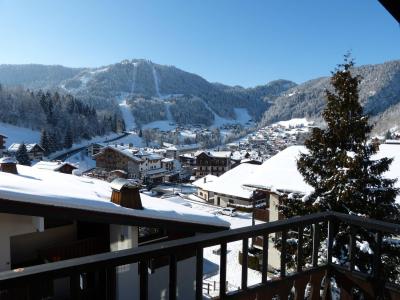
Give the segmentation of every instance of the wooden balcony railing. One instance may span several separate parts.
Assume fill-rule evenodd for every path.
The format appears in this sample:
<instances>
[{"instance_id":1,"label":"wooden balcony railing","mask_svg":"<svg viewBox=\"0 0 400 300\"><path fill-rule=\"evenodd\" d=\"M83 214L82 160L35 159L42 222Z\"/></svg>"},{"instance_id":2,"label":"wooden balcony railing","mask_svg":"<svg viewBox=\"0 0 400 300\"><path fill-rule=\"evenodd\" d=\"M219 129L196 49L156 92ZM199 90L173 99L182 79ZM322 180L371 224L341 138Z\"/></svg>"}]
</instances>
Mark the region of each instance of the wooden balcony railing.
<instances>
[{"instance_id":1,"label":"wooden balcony railing","mask_svg":"<svg viewBox=\"0 0 400 300\"><path fill-rule=\"evenodd\" d=\"M382 235L387 234L400 237L400 225L359 217L330 212L326 212L242 228L149 245L132 249L100 254L9 271L0 273L0 299L13 299L13 291L22 289L31 290L36 289L35 298L28 292L24 293L24 299L41 299L37 286L39 282L48 282L56 278L70 278L70 294L72 299L114 299L110 280L102 280L106 287L91 294L80 283L80 276L93 272L104 274L118 266L134 263L139 263L140 299L147 300L149 295L148 284L149 280L148 267L150 260L166 256L169 257L169 282L168 291L169 299L177 299L177 263L179 259L177 253L192 252L196 257L196 300L203 299L203 250L207 247L220 245L219 299L270 299L278 297L280 300L289 298L293 292L294 299L304 299L306 294L309 299L329 298L329 278L334 277L342 300L352 298L353 288L363 294L365 299L400 299L400 287L393 282L389 282L381 275L382 265L381 253ZM374 258L371 272L363 273L356 270L354 262L354 238L350 237L348 263L339 265L332 261L334 236L333 227L343 223L354 228L362 228L376 235L376 245L371 245L374 250ZM280 266L278 275L272 279L268 276L268 251L262 251L261 281L255 285L248 285L248 239L263 235L263 248L268 249L268 236L275 233L280 240ZM242 257L241 288L232 292L227 292L227 243L243 240ZM289 265L291 246L288 237L293 231L299 232L294 267ZM307 265L304 244L306 239L312 239L312 255L311 260ZM326 252L321 254L321 236L326 236L324 248ZM311 236L302 233L309 226L313 227ZM51 300L51 295L45 295ZM46 288L47 293L52 289Z\"/></svg>"}]
</instances>

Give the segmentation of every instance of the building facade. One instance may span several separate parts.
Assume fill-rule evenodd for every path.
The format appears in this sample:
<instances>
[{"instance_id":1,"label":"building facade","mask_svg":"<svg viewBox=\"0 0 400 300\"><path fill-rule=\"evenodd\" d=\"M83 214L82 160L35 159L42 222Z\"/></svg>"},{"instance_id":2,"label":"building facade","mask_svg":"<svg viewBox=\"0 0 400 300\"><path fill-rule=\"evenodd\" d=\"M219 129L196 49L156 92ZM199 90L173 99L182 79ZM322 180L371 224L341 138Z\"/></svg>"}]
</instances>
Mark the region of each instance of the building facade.
<instances>
[{"instance_id":1,"label":"building facade","mask_svg":"<svg viewBox=\"0 0 400 300\"><path fill-rule=\"evenodd\" d=\"M227 151L213 152L208 152L204 151L196 154L196 162L195 173L196 179L210 174L212 175L219 176L231 169L232 165L231 160L231 152Z\"/></svg>"}]
</instances>

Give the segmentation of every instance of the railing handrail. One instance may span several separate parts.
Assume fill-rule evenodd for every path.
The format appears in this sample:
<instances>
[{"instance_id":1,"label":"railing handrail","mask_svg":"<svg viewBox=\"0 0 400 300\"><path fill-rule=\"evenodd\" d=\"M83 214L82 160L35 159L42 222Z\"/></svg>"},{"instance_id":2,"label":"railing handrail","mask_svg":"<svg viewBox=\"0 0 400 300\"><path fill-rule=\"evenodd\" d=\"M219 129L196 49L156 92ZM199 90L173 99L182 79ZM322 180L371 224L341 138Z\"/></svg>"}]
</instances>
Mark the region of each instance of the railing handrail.
<instances>
[{"instance_id":1,"label":"railing handrail","mask_svg":"<svg viewBox=\"0 0 400 300\"><path fill-rule=\"evenodd\" d=\"M273 222L212 233L203 234L192 237L160 243L153 244L135 248L110 252L72 259L8 271L0 272L0 287L10 284L28 280L32 278L45 277L49 277L56 278L90 270L97 270L103 268L110 268L122 265L134 263L155 257L166 256L170 255L178 250L186 249L193 251L204 248L221 244L253 237L260 235L264 235L294 228L322 222L338 220L355 225L391 233L396 234L400 233L400 225L388 223L357 216L351 216L334 212L323 212Z\"/></svg>"},{"instance_id":2,"label":"railing handrail","mask_svg":"<svg viewBox=\"0 0 400 300\"><path fill-rule=\"evenodd\" d=\"M329 212L330 216L335 218L339 221L341 221L352 225L361 227L375 231L379 231L392 234L400 234L400 224L392 223L364 217L336 212Z\"/></svg>"}]
</instances>

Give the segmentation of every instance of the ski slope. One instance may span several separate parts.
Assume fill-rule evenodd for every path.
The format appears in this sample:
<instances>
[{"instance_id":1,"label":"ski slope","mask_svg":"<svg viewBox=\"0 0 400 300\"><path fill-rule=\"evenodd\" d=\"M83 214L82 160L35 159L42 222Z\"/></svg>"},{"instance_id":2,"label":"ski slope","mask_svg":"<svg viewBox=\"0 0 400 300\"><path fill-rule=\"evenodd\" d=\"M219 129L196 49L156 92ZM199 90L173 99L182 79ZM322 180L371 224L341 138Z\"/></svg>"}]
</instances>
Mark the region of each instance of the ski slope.
<instances>
[{"instance_id":1,"label":"ski slope","mask_svg":"<svg viewBox=\"0 0 400 300\"><path fill-rule=\"evenodd\" d=\"M122 115L123 119L125 123L126 131L131 131L136 128L136 124L135 119L133 115L129 105L127 103L126 98L125 98L120 101L119 105Z\"/></svg>"},{"instance_id":2,"label":"ski slope","mask_svg":"<svg viewBox=\"0 0 400 300\"><path fill-rule=\"evenodd\" d=\"M7 149L12 143L38 143L40 139L40 131L37 131L26 128L16 126L0 122L0 134L2 134L8 137L6 140L6 145Z\"/></svg>"}]
</instances>

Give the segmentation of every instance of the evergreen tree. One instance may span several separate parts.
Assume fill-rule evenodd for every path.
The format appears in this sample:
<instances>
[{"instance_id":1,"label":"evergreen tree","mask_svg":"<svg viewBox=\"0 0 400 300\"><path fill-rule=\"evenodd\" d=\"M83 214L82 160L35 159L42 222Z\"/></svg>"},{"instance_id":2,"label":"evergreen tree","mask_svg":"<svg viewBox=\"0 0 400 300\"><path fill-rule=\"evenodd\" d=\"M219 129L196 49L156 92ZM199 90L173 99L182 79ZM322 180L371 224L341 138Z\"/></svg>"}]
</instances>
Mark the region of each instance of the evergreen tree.
<instances>
[{"instance_id":1,"label":"evergreen tree","mask_svg":"<svg viewBox=\"0 0 400 300\"><path fill-rule=\"evenodd\" d=\"M351 72L354 62L349 56L345 56L345 61L336 69L331 78L331 83L335 92L326 91L327 104L323 114L326 124L326 129L314 128L309 139L304 142L309 153L299 155L298 169L308 184L313 187L313 192L302 201L295 197L284 197L282 202L281 209L284 216L289 217L324 211L334 211L349 214L353 214L391 222L399 222L400 214L399 206L394 202L399 190L394 187L395 180L385 178L383 174L388 170L392 160L388 158L376 159L371 158L380 149L377 143L368 141L371 128L359 102L359 92L358 88L361 78L357 76L353 76ZM385 278L395 278L399 275L400 253L400 248L396 249L390 242L391 236L384 236L383 257L385 264ZM335 228L334 256L341 263L348 261L349 238L350 230L349 226L342 225ZM360 271L367 272L371 267L373 254L361 251L360 247L356 247L354 260L357 267ZM361 228L356 228L354 234L356 241L356 245L369 244L373 250L374 240L374 234ZM306 253L311 254L311 242L309 238L305 243ZM398 252L396 256L386 254L394 251Z\"/></svg>"},{"instance_id":2,"label":"evergreen tree","mask_svg":"<svg viewBox=\"0 0 400 300\"><path fill-rule=\"evenodd\" d=\"M42 129L40 139L40 145L44 150L44 155L47 156L50 154L49 139L48 134L47 136L47 131L44 129Z\"/></svg>"},{"instance_id":3,"label":"evergreen tree","mask_svg":"<svg viewBox=\"0 0 400 300\"><path fill-rule=\"evenodd\" d=\"M72 147L73 143L73 137L72 132L70 128L68 128L65 135L64 142L64 147L68 149L70 149Z\"/></svg>"},{"instance_id":4,"label":"evergreen tree","mask_svg":"<svg viewBox=\"0 0 400 300\"><path fill-rule=\"evenodd\" d=\"M391 134L390 130L386 130L388 131L385 133L385 139L392 139L392 132Z\"/></svg>"},{"instance_id":5,"label":"evergreen tree","mask_svg":"<svg viewBox=\"0 0 400 300\"><path fill-rule=\"evenodd\" d=\"M16 160L17 160L19 164L29 166L31 165L31 163L27 150L26 145L23 143L21 143L16 153Z\"/></svg>"},{"instance_id":6,"label":"evergreen tree","mask_svg":"<svg viewBox=\"0 0 400 300\"><path fill-rule=\"evenodd\" d=\"M56 152L59 148L59 144L56 133L52 132L48 134L49 148L49 153L51 153Z\"/></svg>"}]
</instances>

